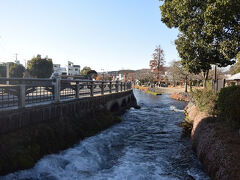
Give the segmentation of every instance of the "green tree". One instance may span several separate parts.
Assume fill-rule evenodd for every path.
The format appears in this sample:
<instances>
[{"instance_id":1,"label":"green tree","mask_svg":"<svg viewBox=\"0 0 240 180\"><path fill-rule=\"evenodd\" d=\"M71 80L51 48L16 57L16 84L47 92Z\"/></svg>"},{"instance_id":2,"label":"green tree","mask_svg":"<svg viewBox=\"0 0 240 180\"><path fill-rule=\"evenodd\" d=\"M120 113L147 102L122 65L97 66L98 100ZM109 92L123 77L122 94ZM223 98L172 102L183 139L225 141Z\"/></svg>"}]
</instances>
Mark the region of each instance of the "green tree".
<instances>
[{"instance_id":1,"label":"green tree","mask_svg":"<svg viewBox=\"0 0 240 180\"><path fill-rule=\"evenodd\" d=\"M96 78L98 74L95 70L91 70L87 72L87 76L91 78L92 79L96 79Z\"/></svg>"},{"instance_id":2,"label":"green tree","mask_svg":"<svg viewBox=\"0 0 240 180\"><path fill-rule=\"evenodd\" d=\"M29 61L28 60L27 69L31 75L32 76L38 78L49 78L51 75L53 71L53 66L52 59L47 58L49 57L42 58L41 55L36 55L38 56L34 57Z\"/></svg>"},{"instance_id":3,"label":"green tree","mask_svg":"<svg viewBox=\"0 0 240 180\"><path fill-rule=\"evenodd\" d=\"M215 64L221 67L233 64L234 63L234 59L239 51L240 44L240 5L239 0L228 0L224 1L220 0L210 1L200 1L178 0L160 0L164 2L160 8L162 12L162 21L170 28L178 28L180 32L178 39L176 41L177 49L182 60L183 65L191 72L198 73L202 71L206 80L207 80L209 69L211 68L211 64Z\"/></svg>"},{"instance_id":4,"label":"green tree","mask_svg":"<svg viewBox=\"0 0 240 180\"><path fill-rule=\"evenodd\" d=\"M22 64L10 63L9 68L9 73L10 77L22 78L23 76L24 71L25 73L25 68Z\"/></svg>"},{"instance_id":5,"label":"green tree","mask_svg":"<svg viewBox=\"0 0 240 180\"><path fill-rule=\"evenodd\" d=\"M23 73L25 72L25 68L22 64L18 64L11 62L9 64L8 62L9 66L9 75L10 77L21 78L23 77ZM6 68L7 64L5 62L4 64L0 65L0 77L6 77Z\"/></svg>"},{"instance_id":6,"label":"green tree","mask_svg":"<svg viewBox=\"0 0 240 180\"><path fill-rule=\"evenodd\" d=\"M190 35L198 37L201 36L203 41L207 42L206 43L215 45L224 56L228 59L232 59L236 56L240 49L240 10L240 5L239 0L209 0L205 1L189 0L159 0L164 2L160 8L162 12L162 21L170 28L174 27L179 29L179 30L186 35Z\"/></svg>"},{"instance_id":7,"label":"green tree","mask_svg":"<svg viewBox=\"0 0 240 180\"><path fill-rule=\"evenodd\" d=\"M0 77L6 77L6 65L5 64L1 64L0 67Z\"/></svg>"},{"instance_id":8,"label":"green tree","mask_svg":"<svg viewBox=\"0 0 240 180\"><path fill-rule=\"evenodd\" d=\"M80 73L82 75L87 75L90 70L91 72L91 68L86 66L84 67L83 68Z\"/></svg>"}]
</instances>

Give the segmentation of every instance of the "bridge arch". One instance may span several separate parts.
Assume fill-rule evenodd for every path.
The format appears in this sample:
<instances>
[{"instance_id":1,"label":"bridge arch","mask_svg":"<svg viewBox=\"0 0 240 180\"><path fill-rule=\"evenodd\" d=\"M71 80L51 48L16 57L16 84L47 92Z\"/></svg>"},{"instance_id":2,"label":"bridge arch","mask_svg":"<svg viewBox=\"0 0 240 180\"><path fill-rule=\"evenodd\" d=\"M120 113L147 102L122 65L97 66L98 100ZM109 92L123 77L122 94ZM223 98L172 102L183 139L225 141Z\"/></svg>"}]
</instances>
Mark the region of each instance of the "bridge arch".
<instances>
[{"instance_id":1,"label":"bridge arch","mask_svg":"<svg viewBox=\"0 0 240 180\"><path fill-rule=\"evenodd\" d=\"M125 107L127 104L126 99L124 98L121 103L121 107Z\"/></svg>"},{"instance_id":2,"label":"bridge arch","mask_svg":"<svg viewBox=\"0 0 240 180\"><path fill-rule=\"evenodd\" d=\"M131 99L130 95L127 99L127 103L128 105L131 101Z\"/></svg>"},{"instance_id":3,"label":"bridge arch","mask_svg":"<svg viewBox=\"0 0 240 180\"><path fill-rule=\"evenodd\" d=\"M120 108L119 103L117 102L115 102L111 105L110 110L112 112L118 112Z\"/></svg>"}]
</instances>

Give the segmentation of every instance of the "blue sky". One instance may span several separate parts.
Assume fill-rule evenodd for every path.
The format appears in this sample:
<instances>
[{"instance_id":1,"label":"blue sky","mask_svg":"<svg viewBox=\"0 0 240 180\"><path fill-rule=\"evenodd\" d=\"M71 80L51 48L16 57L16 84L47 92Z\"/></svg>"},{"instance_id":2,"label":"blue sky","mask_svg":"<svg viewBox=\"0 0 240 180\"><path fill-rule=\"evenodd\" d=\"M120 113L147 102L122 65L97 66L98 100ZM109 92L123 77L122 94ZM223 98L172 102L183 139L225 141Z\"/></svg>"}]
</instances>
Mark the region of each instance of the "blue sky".
<instances>
[{"instance_id":1,"label":"blue sky","mask_svg":"<svg viewBox=\"0 0 240 180\"><path fill-rule=\"evenodd\" d=\"M22 63L27 60L38 54L52 58L54 63L58 63L64 66L69 60L82 66L88 66L99 71L103 69L106 71L124 69L136 69L147 68L151 59L153 51L156 45L161 45L165 53L165 58L167 63L179 58L174 44L178 31L173 29L169 29L160 21L161 17L159 7L159 0L61 0L0 0L0 61L14 61L16 52Z\"/></svg>"}]
</instances>

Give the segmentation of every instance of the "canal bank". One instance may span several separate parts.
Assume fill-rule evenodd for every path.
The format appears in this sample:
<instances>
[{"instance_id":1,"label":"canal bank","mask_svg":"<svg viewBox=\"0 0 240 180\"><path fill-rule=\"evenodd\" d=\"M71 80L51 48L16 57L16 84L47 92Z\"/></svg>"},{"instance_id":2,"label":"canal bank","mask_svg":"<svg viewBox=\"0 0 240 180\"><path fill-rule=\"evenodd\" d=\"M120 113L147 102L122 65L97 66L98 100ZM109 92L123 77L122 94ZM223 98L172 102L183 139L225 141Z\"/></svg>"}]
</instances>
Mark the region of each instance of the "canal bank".
<instances>
[{"instance_id":1,"label":"canal bank","mask_svg":"<svg viewBox=\"0 0 240 180\"><path fill-rule=\"evenodd\" d=\"M116 94L112 94L70 101L56 103L40 106L36 106L13 111L13 114L9 113L11 110L1 113L2 120L6 119L7 123L1 122L4 125L8 127L9 131L0 134L0 176L18 170L27 169L33 167L35 163L45 155L55 153L70 147L84 138L91 136L117 123L121 122L120 114L131 107L137 107L136 100L132 91L127 91ZM20 124L17 122L23 122L22 119L26 121L25 117L28 117L27 124ZM45 112L48 112L46 117ZM54 109L56 109L52 115ZM6 125L9 123L10 126ZM46 109L50 111L45 111Z\"/></svg>"},{"instance_id":2,"label":"canal bank","mask_svg":"<svg viewBox=\"0 0 240 180\"><path fill-rule=\"evenodd\" d=\"M215 117L209 115L208 113L200 111L194 103L190 102L186 108L186 117L188 122L192 124L191 136L192 146L197 155L198 159L203 163L205 171L208 173L211 178L219 180L236 180L240 179L240 142L239 137L240 135L238 131L230 129L229 126Z\"/></svg>"},{"instance_id":3,"label":"canal bank","mask_svg":"<svg viewBox=\"0 0 240 180\"><path fill-rule=\"evenodd\" d=\"M25 171L21 171L2 177L3 180L22 179L27 178L37 180L46 179L122 179L194 179L198 180L203 179L209 179L207 175L203 172L202 166L193 152L188 138L181 138L182 131L180 124L184 116L182 111L187 103L173 100L166 94L159 96L153 96L138 90L134 90L135 97L142 109L128 109L121 117L123 121L95 135L81 141L73 147L59 153L46 156L36 163L35 167Z\"/></svg>"},{"instance_id":4,"label":"canal bank","mask_svg":"<svg viewBox=\"0 0 240 180\"><path fill-rule=\"evenodd\" d=\"M205 170L209 175L213 179L223 180L234 179L240 179L240 148L239 131L230 127L226 122L219 117L216 116L217 113L216 104L217 95L208 90L204 90L201 94L199 90L197 92L193 92L191 95L182 93L175 93L170 96L172 98L181 101L190 101L185 108L185 113L186 117L182 123L183 132L183 136L187 136L191 137L191 141L193 150L195 151L198 158L203 164ZM197 107L200 106L201 110Z\"/></svg>"},{"instance_id":5,"label":"canal bank","mask_svg":"<svg viewBox=\"0 0 240 180\"><path fill-rule=\"evenodd\" d=\"M156 87L152 88L147 86L142 86L136 85L132 87L139 90L140 90L153 95L169 94L173 95L171 94L174 94L183 93L185 89L181 87Z\"/></svg>"}]
</instances>

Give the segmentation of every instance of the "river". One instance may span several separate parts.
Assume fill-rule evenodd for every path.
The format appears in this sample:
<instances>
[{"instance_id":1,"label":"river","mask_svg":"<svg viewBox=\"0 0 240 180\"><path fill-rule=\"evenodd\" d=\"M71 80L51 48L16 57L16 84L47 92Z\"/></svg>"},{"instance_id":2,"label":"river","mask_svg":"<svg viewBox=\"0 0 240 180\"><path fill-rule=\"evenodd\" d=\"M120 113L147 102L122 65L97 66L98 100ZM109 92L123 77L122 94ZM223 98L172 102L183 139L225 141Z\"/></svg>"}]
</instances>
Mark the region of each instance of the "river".
<instances>
[{"instance_id":1,"label":"river","mask_svg":"<svg viewBox=\"0 0 240 180\"><path fill-rule=\"evenodd\" d=\"M189 139L185 138L181 138L181 133L182 129L179 125L184 117L183 110L187 103L173 100L166 94L159 96L150 95L138 90L133 90L141 109L129 109L122 117L124 121L94 136L85 139L74 146L73 147L59 153L46 156L36 163L35 167L29 170L19 171L0 178L4 180L60 180L81 179L85 180L92 179L114 179L118 180L127 179L132 180L136 179L143 180L160 179L158 180L183 179L210 179L203 171L202 166L192 150Z\"/></svg>"}]
</instances>

